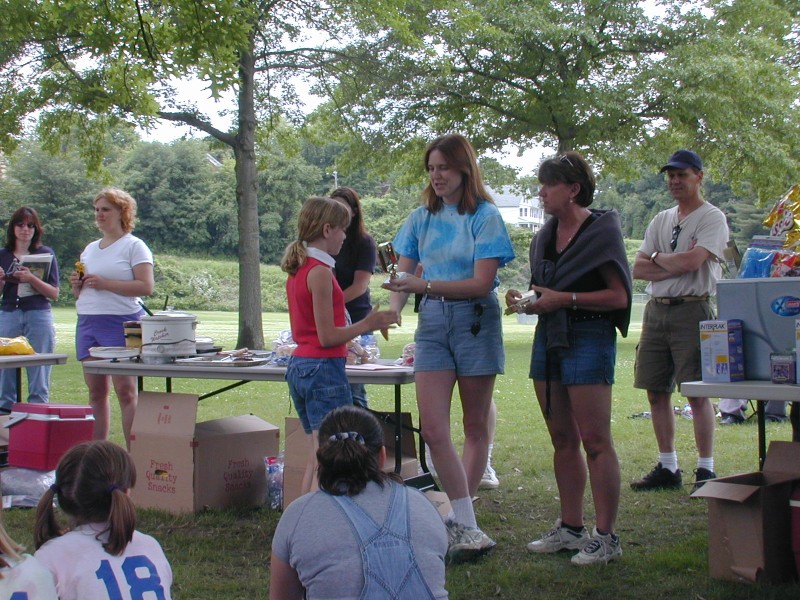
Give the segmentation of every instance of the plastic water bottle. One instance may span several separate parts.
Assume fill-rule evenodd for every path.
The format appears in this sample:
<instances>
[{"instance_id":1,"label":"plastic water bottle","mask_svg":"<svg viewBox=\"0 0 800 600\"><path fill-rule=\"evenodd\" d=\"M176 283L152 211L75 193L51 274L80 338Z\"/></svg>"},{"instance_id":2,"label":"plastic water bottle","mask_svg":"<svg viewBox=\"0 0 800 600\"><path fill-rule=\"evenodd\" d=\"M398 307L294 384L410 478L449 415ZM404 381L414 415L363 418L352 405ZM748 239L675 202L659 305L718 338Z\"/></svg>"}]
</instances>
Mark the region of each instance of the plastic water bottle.
<instances>
[{"instance_id":1,"label":"plastic water bottle","mask_svg":"<svg viewBox=\"0 0 800 600\"><path fill-rule=\"evenodd\" d=\"M278 457L273 456L265 458L268 493L267 491L267 503L270 508L274 510L281 510L283 499L283 455L276 456Z\"/></svg>"}]
</instances>

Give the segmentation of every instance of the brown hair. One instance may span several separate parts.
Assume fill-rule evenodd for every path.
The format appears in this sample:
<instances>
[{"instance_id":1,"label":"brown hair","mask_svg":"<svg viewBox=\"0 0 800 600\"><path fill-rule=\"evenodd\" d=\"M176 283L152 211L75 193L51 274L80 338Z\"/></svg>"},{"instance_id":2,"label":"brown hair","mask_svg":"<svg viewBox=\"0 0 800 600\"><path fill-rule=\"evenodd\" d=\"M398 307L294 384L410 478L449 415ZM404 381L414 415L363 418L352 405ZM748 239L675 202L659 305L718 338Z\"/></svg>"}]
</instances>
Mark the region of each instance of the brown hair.
<instances>
[{"instance_id":1,"label":"brown hair","mask_svg":"<svg viewBox=\"0 0 800 600\"><path fill-rule=\"evenodd\" d=\"M347 228L350 222L350 213L343 204L331 198L319 197L311 197L304 202L298 217L298 238L287 246L281 261L281 269L293 276L304 263L307 257L307 244L321 237L326 224L336 227Z\"/></svg>"},{"instance_id":2,"label":"brown hair","mask_svg":"<svg viewBox=\"0 0 800 600\"><path fill-rule=\"evenodd\" d=\"M339 187L330 194L330 198L343 201L349 206L352 212L351 224L347 227L345 244L353 245L368 234L364 223L361 202L358 194L353 188L347 187Z\"/></svg>"},{"instance_id":3,"label":"brown hair","mask_svg":"<svg viewBox=\"0 0 800 600\"><path fill-rule=\"evenodd\" d=\"M458 205L458 214L475 213L479 199L494 203L484 185L478 164L476 152L470 143L464 136L455 133L442 136L432 141L426 148L423 167L427 171L429 167L429 156L435 149L443 154L449 167L458 170L462 175L463 193ZM441 209L443 204L442 198L436 195L430 180L422 194L423 202L431 213L436 213Z\"/></svg>"},{"instance_id":4,"label":"brown hair","mask_svg":"<svg viewBox=\"0 0 800 600\"><path fill-rule=\"evenodd\" d=\"M34 234L31 240L30 249L38 248L41 244L41 238L43 234L43 228L37 212L32 208L26 206L22 206L15 211L8 222L5 247L8 251L13 252L16 247L16 239L15 227L18 224L31 223L34 225Z\"/></svg>"},{"instance_id":5,"label":"brown hair","mask_svg":"<svg viewBox=\"0 0 800 600\"><path fill-rule=\"evenodd\" d=\"M537 175L540 182L544 184L564 183L568 184L579 183L580 190L575 199L575 203L583 207L587 207L592 204L595 187L595 178L591 168L585 160L578 152L568 151L562 155L547 159L540 164Z\"/></svg>"},{"instance_id":6,"label":"brown hair","mask_svg":"<svg viewBox=\"0 0 800 600\"><path fill-rule=\"evenodd\" d=\"M135 485L136 477L135 467L128 452L117 444L102 439L78 444L70 449L61 459L56 469L56 482L41 498L37 507L34 531L34 542L37 549L50 539L58 537L70 530L59 525L54 508L54 499L58 499L58 507L78 524L95 523L105 523L106 527L98 536L108 532L108 541L102 545L109 554L120 555L131 540L136 527L136 513L134 504L127 492Z\"/></svg>"},{"instance_id":7,"label":"brown hair","mask_svg":"<svg viewBox=\"0 0 800 600\"><path fill-rule=\"evenodd\" d=\"M130 194L120 189L112 187L107 187L100 191L94 199L93 206L101 199L104 199L121 211L121 224L122 230L126 233L130 233L134 228L137 209L137 202Z\"/></svg>"},{"instance_id":8,"label":"brown hair","mask_svg":"<svg viewBox=\"0 0 800 600\"><path fill-rule=\"evenodd\" d=\"M387 473L382 470L379 463L379 454L383 444L383 430L381 424L373 414L362 408L352 405L345 405L337 408L327 414L320 425L319 432L319 447L317 453L319 485L321 489L333 495L343 495L354 496L363 491L369 481L374 481L382 486L387 480L403 481L395 472Z\"/></svg>"}]
</instances>

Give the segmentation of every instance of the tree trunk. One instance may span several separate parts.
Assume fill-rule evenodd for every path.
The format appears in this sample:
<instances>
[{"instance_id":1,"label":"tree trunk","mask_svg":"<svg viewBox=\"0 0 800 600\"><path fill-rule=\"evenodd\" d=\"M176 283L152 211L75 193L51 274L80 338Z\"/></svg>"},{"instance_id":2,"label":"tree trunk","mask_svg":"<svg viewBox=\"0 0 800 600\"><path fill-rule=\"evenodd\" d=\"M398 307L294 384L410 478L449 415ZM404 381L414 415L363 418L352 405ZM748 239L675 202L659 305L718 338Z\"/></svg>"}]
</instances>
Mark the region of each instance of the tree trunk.
<instances>
[{"instance_id":1,"label":"tree trunk","mask_svg":"<svg viewBox=\"0 0 800 600\"><path fill-rule=\"evenodd\" d=\"M260 294L260 249L257 192L257 171L255 151L255 135L256 127L254 73L254 57L251 51L241 51L239 61L240 86L238 103L239 125L234 148L235 153L236 191L238 205L239 293L239 326L237 348L263 349L264 345L262 314L262 304Z\"/></svg>"}]
</instances>

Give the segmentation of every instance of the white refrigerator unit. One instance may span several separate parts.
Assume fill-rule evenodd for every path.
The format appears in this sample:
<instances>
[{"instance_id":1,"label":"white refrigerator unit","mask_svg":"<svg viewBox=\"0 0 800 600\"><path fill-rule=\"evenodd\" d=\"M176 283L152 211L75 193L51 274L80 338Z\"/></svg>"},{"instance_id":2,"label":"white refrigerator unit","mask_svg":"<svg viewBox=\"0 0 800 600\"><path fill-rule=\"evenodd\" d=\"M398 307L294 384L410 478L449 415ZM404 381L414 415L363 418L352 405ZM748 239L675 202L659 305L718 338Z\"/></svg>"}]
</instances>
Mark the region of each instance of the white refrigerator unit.
<instances>
[{"instance_id":1,"label":"white refrigerator unit","mask_svg":"<svg viewBox=\"0 0 800 600\"><path fill-rule=\"evenodd\" d=\"M744 338L745 372L746 380L771 380L770 353L796 353L795 321L800 318L800 278L781 277L745 279L721 280L717 282L717 298L718 318L724 320L739 319L743 320Z\"/></svg>"}]
</instances>

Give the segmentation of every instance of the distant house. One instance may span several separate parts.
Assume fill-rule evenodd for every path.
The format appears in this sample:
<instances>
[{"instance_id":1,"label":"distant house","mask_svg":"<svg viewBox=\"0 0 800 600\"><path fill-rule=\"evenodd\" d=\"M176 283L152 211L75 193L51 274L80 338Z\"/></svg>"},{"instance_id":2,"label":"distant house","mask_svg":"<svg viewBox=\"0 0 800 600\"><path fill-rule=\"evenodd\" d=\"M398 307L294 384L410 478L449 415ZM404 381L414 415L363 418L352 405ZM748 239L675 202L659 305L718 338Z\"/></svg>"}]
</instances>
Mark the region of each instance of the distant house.
<instances>
[{"instance_id":1,"label":"distant house","mask_svg":"<svg viewBox=\"0 0 800 600\"><path fill-rule=\"evenodd\" d=\"M546 216L540 205L538 196L527 190L508 185L496 190L487 186L488 190L499 209L504 222L517 227L524 227L530 229L535 233L539 230L546 220Z\"/></svg>"}]
</instances>

